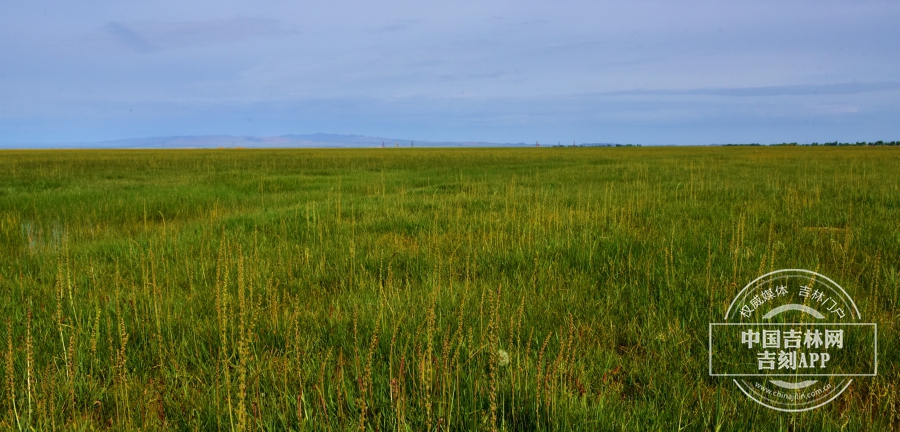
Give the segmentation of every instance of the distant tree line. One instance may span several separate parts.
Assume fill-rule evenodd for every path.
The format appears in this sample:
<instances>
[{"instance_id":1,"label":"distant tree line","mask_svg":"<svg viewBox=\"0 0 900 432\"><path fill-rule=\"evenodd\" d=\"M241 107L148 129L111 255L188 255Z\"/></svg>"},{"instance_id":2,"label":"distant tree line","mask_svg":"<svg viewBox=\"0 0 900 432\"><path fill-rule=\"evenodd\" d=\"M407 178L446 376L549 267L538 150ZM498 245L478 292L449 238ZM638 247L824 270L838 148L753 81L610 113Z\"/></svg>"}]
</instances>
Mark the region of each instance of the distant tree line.
<instances>
[{"instance_id":1,"label":"distant tree line","mask_svg":"<svg viewBox=\"0 0 900 432\"><path fill-rule=\"evenodd\" d=\"M641 147L641 144L629 144L607 143L582 143L575 145L565 145L559 144L551 147Z\"/></svg>"},{"instance_id":2,"label":"distant tree line","mask_svg":"<svg viewBox=\"0 0 900 432\"><path fill-rule=\"evenodd\" d=\"M777 144L774 145L796 145L819 146L900 146L900 141L880 141L870 142L863 141L852 143L844 143L836 141L830 142L821 143L815 142L808 144L787 143Z\"/></svg>"},{"instance_id":3,"label":"distant tree line","mask_svg":"<svg viewBox=\"0 0 900 432\"><path fill-rule=\"evenodd\" d=\"M900 141L880 141L870 142L863 141L852 143L837 142L839 141L820 143L816 142L805 144L799 144L795 142L790 143L768 144L771 146L900 146ZM748 144L725 144L725 146L761 146L761 144L755 143Z\"/></svg>"},{"instance_id":4,"label":"distant tree line","mask_svg":"<svg viewBox=\"0 0 900 432\"><path fill-rule=\"evenodd\" d=\"M871 142L862 141L853 143L836 141L820 143L816 142L802 144L794 142L788 143L764 144L756 143L730 144L713 144L710 146L900 146L900 141L879 141ZM559 144L550 147L641 147L641 144L624 144L602 143L583 143L575 145L565 145Z\"/></svg>"}]
</instances>

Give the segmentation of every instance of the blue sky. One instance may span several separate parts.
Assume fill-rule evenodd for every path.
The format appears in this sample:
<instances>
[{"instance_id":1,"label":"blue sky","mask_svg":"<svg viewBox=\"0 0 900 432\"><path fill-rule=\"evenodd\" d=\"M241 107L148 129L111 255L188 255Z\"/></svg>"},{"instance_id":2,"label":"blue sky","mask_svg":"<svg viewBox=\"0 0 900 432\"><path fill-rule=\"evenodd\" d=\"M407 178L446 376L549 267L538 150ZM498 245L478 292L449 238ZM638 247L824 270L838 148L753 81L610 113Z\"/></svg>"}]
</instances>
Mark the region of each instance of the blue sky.
<instances>
[{"instance_id":1,"label":"blue sky","mask_svg":"<svg viewBox=\"0 0 900 432\"><path fill-rule=\"evenodd\" d=\"M81 142L154 136L219 134L252 135L328 132L426 140L565 143L600 142L667 144L899 140L900 132L900 3L893 1L646 1L610 2L589 1L319 2L285 1L108 1L50 2L5 2L0 17L0 144Z\"/></svg>"}]
</instances>

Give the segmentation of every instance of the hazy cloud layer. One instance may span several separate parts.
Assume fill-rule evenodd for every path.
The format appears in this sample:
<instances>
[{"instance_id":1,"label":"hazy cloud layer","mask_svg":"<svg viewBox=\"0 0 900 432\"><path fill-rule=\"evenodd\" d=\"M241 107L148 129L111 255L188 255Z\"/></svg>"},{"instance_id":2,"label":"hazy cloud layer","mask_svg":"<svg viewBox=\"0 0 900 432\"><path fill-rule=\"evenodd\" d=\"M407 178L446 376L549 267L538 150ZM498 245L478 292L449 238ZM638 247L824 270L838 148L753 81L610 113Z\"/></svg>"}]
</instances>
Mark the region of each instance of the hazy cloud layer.
<instances>
[{"instance_id":1,"label":"hazy cloud layer","mask_svg":"<svg viewBox=\"0 0 900 432\"><path fill-rule=\"evenodd\" d=\"M103 29L116 38L119 42L137 52L146 53L156 51L158 48L145 39L142 35L119 23L111 22L104 27Z\"/></svg>"},{"instance_id":2,"label":"hazy cloud layer","mask_svg":"<svg viewBox=\"0 0 900 432\"><path fill-rule=\"evenodd\" d=\"M300 33L290 25L273 19L247 18L232 18L234 19L190 22L169 22L145 21L126 24L111 22L102 29L121 43L139 53L145 53L157 50L209 45L227 44L254 38L266 37L289 36Z\"/></svg>"},{"instance_id":3,"label":"hazy cloud layer","mask_svg":"<svg viewBox=\"0 0 900 432\"><path fill-rule=\"evenodd\" d=\"M353 2L170 2L135 4L105 1L73 3L21 2L5 6L0 18L0 143L106 140L146 136L208 134L354 133L428 140L491 141L697 143L900 139L900 7L891 1L683 2L643 1L612 3L566 1L551 3L526 1L361 3Z\"/></svg>"},{"instance_id":4,"label":"hazy cloud layer","mask_svg":"<svg viewBox=\"0 0 900 432\"><path fill-rule=\"evenodd\" d=\"M783 96L838 95L848 95L869 92L882 92L894 90L900 90L900 80L891 82L851 83L821 84L817 85L792 85L757 87L733 88L710 88L667 90L636 90L607 93L611 95L706 95L729 96L758 97Z\"/></svg>"}]
</instances>

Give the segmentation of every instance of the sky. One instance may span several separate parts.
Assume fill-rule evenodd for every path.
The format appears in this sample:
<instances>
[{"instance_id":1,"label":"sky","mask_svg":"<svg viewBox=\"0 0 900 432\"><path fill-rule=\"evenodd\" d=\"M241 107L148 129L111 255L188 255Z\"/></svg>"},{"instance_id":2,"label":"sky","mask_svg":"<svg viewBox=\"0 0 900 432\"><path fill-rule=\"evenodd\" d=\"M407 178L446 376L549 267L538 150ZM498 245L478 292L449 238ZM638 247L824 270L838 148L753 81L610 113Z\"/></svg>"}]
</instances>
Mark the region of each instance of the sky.
<instances>
[{"instance_id":1,"label":"sky","mask_svg":"<svg viewBox=\"0 0 900 432\"><path fill-rule=\"evenodd\" d=\"M686 144L757 143L900 140L900 4L895 1L565 1L405 1L389 2L329 1L77 1L7 1L0 12L0 145L84 142L173 135L274 135L324 132L436 141Z\"/></svg>"}]
</instances>

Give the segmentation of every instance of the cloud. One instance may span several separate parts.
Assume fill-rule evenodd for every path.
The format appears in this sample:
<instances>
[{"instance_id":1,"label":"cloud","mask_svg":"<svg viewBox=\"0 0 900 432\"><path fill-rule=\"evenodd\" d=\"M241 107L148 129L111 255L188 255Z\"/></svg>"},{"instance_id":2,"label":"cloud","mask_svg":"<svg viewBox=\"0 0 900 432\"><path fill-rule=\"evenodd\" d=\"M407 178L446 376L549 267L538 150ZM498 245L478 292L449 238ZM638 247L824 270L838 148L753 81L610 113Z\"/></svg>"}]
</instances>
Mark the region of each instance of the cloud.
<instances>
[{"instance_id":1,"label":"cloud","mask_svg":"<svg viewBox=\"0 0 900 432\"><path fill-rule=\"evenodd\" d=\"M793 85L750 87L720 88L674 89L646 90L633 90L602 93L606 95L616 95L631 96L650 95L654 96L663 95L705 95L743 97L801 96L820 95L843 95L895 90L900 90L900 81L886 81L884 82L855 83L842 83L819 85Z\"/></svg>"},{"instance_id":2,"label":"cloud","mask_svg":"<svg viewBox=\"0 0 900 432\"><path fill-rule=\"evenodd\" d=\"M371 33L385 33L396 32L408 29L418 23L420 21L414 20L394 20L381 27L368 31Z\"/></svg>"},{"instance_id":3,"label":"cloud","mask_svg":"<svg viewBox=\"0 0 900 432\"><path fill-rule=\"evenodd\" d=\"M140 53L148 53L158 50L158 48L151 44L143 37L122 24L115 22L109 22L103 29L109 34L113 36L124 45L134 51Z\"/></svg>"},{"instance_id":4,"label":"cloud","mask_svg":"<svg viewBox=\"0 0 900 432\"><path fill-rule=\"evenodd\" d=\"M207 46L233 43L256 38L293 36L301 33L294 26L272 19L240 17L226 20L170 22L146 21L127 23L111 22L102 29L116 38L119 42L136 52L147 53L165 49L174 49L195 46Z\"/></svg>"}]
</instances>

